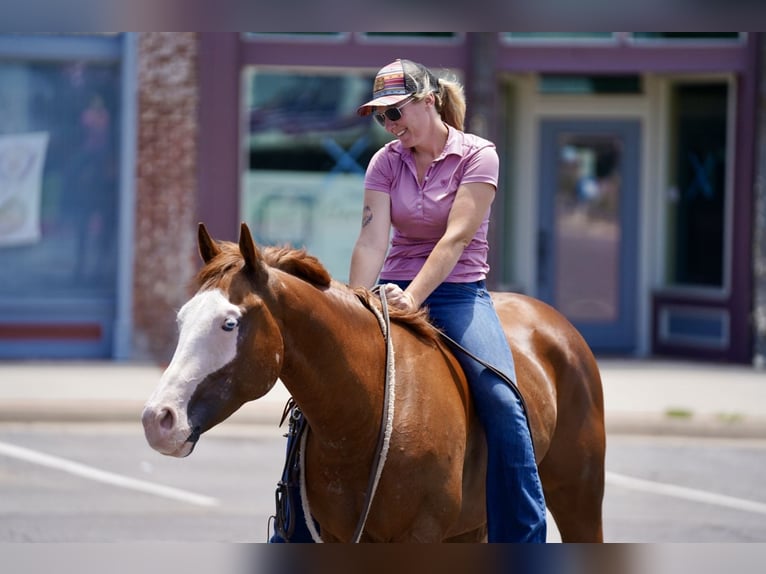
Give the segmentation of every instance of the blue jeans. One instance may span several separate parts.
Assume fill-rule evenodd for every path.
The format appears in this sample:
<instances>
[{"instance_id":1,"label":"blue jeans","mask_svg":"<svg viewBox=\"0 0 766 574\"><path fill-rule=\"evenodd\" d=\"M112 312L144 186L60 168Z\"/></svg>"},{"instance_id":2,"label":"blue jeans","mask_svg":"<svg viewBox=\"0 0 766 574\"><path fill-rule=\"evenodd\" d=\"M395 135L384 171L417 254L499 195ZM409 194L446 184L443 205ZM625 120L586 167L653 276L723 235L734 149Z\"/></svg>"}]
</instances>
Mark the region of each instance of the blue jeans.
<instances>
[{"instance_id":1,"label":"blue jeans","mask_svg":"<svg viewBox=\"0 0 766 574\"><path fill-rule=\"evenodd\" d=\"M485 431L488 446L487 497L488 542L546 542L546 517L544 497L535 461L533 446L521 402L507 383L490 371L458 351L456 356L467 376L477 413ZM512 355L485 284L481 281L474 283L444 283L437 287L424 303L434 324L468 350L505 373L515 382L515 370ZM296 531L290 542L311 542L298 501L296 511ZM392 281L404 289L410 282ZM270 541L277 542L283 541L275 534Z\"/></svg>"},{"instance_id":2,"label":"blue jeans","mask_svg":"<svg viewBox=\"0 0 766 574\"><path fill-rule=\"evenodd\" d=\"M485 431L488 446L487 497L488 542L546 542L546 516L544 496L536 465L532 442L521 401L504 380L459 351L454 353L466 373L476 411ZM472 283L441 283L424 302L432 322L462 346L516 381L513 358L492 301L483 281ZM390 281L405 289L409 282Z\"/></svg>"}]
</instances>

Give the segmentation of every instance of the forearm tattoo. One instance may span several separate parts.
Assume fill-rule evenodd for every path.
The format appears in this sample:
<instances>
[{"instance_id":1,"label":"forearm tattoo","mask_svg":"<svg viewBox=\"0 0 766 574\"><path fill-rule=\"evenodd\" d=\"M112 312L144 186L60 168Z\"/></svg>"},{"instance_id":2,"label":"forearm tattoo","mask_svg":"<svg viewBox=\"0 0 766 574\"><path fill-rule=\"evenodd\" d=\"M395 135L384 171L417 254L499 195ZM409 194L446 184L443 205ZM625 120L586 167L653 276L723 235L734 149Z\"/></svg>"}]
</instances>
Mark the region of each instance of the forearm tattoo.
<instances>
[{"instance_id":1,"label":"forearm tattoo","mask_svg":"<svg viewBox=\"0 0 766 574\"><path fill-rule=\"evenodd\" d=\"M363 228L367 226L371 222L373 218L373 214L372 210L369 206L365 206L363 212L362 222L362 226Z\"/></svg>"}]
</instances>

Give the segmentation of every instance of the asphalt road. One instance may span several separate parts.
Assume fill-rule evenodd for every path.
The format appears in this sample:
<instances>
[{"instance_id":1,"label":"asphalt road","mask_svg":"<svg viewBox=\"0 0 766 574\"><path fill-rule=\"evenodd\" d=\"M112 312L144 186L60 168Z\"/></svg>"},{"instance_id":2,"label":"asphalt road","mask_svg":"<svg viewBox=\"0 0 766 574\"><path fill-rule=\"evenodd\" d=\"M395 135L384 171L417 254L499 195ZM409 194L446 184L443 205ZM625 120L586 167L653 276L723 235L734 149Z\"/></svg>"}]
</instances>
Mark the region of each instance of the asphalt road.
<instances>
[{"instance_id":1,"label":"asphalt road","mask_svg":"<svg viewBox=\"0 0 766 574\"><path fill-rule=\"evenodd\" d=\"M224 425L203 436L192 456L179 460L159 455L147 447L139 424L4 425L0 429L0 542L135 542L151 541L262 542L267 539L267 521L274 508L274 489L282 466L285 440L279 428L254 425ZM607 489L605 500L605 539L612 542L766 542L766 493L761 486L766 475L766 444L765 440L612 436L608 438ZM554 527L550 538L557 539Z\"/></svg>"}]
</instances>

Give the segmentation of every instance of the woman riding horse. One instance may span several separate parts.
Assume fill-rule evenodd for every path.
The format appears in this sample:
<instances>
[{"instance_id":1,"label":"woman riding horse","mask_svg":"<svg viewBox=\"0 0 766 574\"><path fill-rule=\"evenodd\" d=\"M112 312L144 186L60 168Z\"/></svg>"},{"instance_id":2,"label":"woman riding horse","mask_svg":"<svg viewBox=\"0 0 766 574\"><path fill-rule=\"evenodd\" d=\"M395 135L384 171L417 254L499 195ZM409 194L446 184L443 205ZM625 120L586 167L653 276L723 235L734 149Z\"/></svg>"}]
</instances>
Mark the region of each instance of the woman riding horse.
<instances>
[{"instance_id":1,"label":"woman riding horse","mask_svg":"<svg viewBox=\"0 0 766 574\"><path fill-rule=\"evenodd\" d=\"M257 249L247 226L242 224L239 244L213 241L202 224L199 229L199 249L205 264L197 278L198 291L178 312L179 336L177 349L158 386L145 405L142 420L148 444L161 453L178 457L188 456L205 432L230 416L245 403L262 397L280 379L299 405L310 427L303 449L304 497L323 541L351 541L363 510L380 429L383 425L384 381L388 368L386 341L373 308L380 307L366 290L353 290L332 280L322 264L301 250ZM394 390L390 444L360 541L486 541L485 488L487 445L461 368L435 330L418 315L392 309L390 329ZM596 361L582 337L564 317L540 301L520 294L491 294L514 355L520 390L525 400L546 501L564 542L601 542L605 447L602 390Z\"/></svg>"},{"instance_id":2,"label":"woman riding horse","mask_svg":"<svg viewBox=\"0 0 766 574\"><path fill-rule=\"evenodd\" d=\"M399 59L379 70L374 83L373 99L358 108L361 115L373 114L376 121L396 138L374 154L366 171L362 228L353 252L349 285L371 288L380 280L391 304L407 311L426 307L432 322L458 343L505 373L512 380L516 377L513 358L484 282L488 268L487 232L491 206L497 185L499 162L493 143L462 131L466 107L462 86L453 80L438 78L423 65ZM546 509L531 438L521 399L502 377L460 352L458 358L469 382L473 399L484 429L488 446L487 495L488 538L490 542L546 542ZM305 541L298 532L293 541ZM395 232L389 245L392 224Z\"/></svg>"}]
</instances>

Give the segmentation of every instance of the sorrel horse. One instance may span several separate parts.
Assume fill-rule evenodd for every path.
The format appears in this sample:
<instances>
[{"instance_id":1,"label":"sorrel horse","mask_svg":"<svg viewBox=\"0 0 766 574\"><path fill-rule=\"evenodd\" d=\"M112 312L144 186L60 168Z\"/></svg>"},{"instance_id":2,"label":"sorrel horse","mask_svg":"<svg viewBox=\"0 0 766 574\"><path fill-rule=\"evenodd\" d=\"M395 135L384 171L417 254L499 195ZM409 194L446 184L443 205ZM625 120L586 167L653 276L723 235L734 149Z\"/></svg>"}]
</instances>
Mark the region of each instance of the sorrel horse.
<instances>
[{"instance_id":1,"label":"sorrel horse","mask_svg":"<svg viewBox=\"0 0 766 574\"><path fill-rule=\"evenodd\" d=\"M302 250L257 248L245 223L241 226L239 244L213 241L202 223L197 237L204 265L197 277L199 291L178 312L179 342L173 358L144 409L142 419L148 444L165 455L189 456L201 434L226 419L244 403L265 395L280 378L303 412L310 427L305 449L305 494L324 541L349 541L362 511L382 415L386 346L378 318L370 309L379 302L365 290L353 290L333 280L319 261ZM391 333L395 359L395 409L390 445L361 541L485 541L485 485L486 449L483 433L472 408L467 382L455 358L423 315L391 310ZM605 441L602 390L598 367L589 347L572 325L553 308L530 297L510 293L493 295L515 358L520 389L525 399L546 501L564 542L602 542Z\"/></svg>"}]
</instances>

